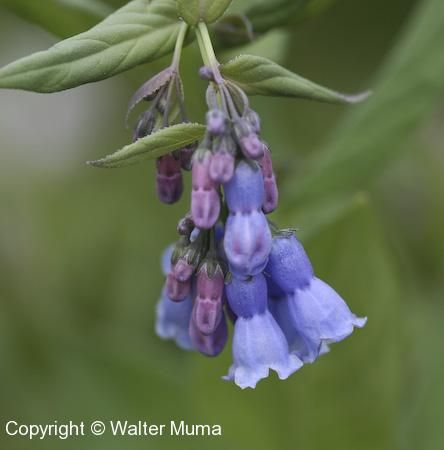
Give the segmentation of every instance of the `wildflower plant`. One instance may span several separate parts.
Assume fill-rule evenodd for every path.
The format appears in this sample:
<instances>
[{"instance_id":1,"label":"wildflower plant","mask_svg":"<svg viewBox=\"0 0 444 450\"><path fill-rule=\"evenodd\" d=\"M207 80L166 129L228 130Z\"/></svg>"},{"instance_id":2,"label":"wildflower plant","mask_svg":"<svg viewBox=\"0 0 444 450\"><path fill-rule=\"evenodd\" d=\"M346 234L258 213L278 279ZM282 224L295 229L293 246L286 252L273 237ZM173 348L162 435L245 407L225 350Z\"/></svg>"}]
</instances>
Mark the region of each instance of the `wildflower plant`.
<instances>
[{"instance_id":1,"label":"wildflower plant","mask_svg":"<svg viewBox=\"0 0 444 450\"><path fill-rule=\"evenodd\" d=\"M162 258L162 268L166 279L157 308L156 332L162 339L173 339L182 349L198 351L207 356L217 356L226 346L231 321L233 325L232 353L233 362L224 378L233 381L242 388L253 388L274 369L282 380L328 351L331 345L350 335L356 327L363 327L366 320L353 314L338 293L316 276L310 261L294 230L280 228L267 217L278 207L279 192L270 149L262 137L260 116L250 105L249 95L259 95L304 98L333 103L353 103L363 100L368 94L350 96L338 93L307 80L262 57L241 55L223 65L218 62L209 30L217 30L218 23L233 23L235 18L226 14L232 0L133 0L90 30L61 42L50 49L22 59L0 70L0 87L53 92L100 80L172 53L171 64L141 86L129 102L128 115L141 103L148 106L134 123L132 143L117 152L88 164L104 168L120 167L148 160L155 160L157 193L161 203L174 204L184 195L184 172L191 172L192 185L188 211L177 225L178 241L166 250ZM206 98L207 112L204 124L191 122L188 117L180 68L183 46L197 41L203 63L196 80L207 84ZM243 33L248 36L255 31L246 18L242 16Z\"/></svg>"}]
</instances>

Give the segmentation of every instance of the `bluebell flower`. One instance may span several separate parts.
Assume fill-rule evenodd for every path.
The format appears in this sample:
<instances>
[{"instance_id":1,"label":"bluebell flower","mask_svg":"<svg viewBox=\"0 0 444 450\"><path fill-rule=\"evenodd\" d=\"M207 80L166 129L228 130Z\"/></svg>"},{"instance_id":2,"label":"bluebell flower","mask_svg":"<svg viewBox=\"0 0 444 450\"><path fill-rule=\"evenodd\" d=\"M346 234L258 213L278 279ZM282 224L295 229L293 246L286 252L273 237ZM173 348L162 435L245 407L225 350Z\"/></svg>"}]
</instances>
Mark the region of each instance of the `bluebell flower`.
<instances>
[{"instance_id":1,"label":"bluebell flower","mask_svg":"<svg viewBox=\"0 0 444 450\"><path fill-rule=\"evenodd\" d=\"M285 336L268 309L267 304L267 285L264 277L261 273L248 280L239 279L234 277L226 287L227 296L230 307L237 317L234 326L234 332L232 345L233 363L224 379L233 380L241 388L254 388L259 380L268 377L270 369L276 371L280 379L285 379L301 367L303 363L295 354L291 354Z\"/></svg>"},{"instance_id":2,"label":"bluebell flower","mask_svg":"<svg viewBox=\"0 0 444 450\"><path fill-rule=\"evenodd\" d=\"M222 78L215 68L205 67L199 71L203 79L214 82L207 88L208 113L206 131L202 140L158 158L157 188L160 198L166 203L176 202L182 192L182 169L192 171L191 208L177 226L179 239L173 249L169 248L162 258L162 266L166 281L157 309L156 331L161 338L175 340L178 346L213 357L221 353L228 342L227 318L233 323L232 355L233 363L224 379L233 381L242 388L252 388L272 370L283 380L303 366L330 351L330 345L350 335L356 327L363 327L367 320L354 315L339 294L316 276L305 250L292 231L281 231L265 216L278 208L279 194L270 151L261 138L261 120L257 113L250 109L247 97L240 87L230 82L219 84ZM151 124L148 116L141 119L136 133L146 133ZM156 101L167 102L170 96L164 97L165 88L156 93Z\"/></svg>"},{"instance_id":3,"label":"bluebell flower","mask_svg":"<svg viewBox=\"0 0 444 450\"><path fill-rule=\"evenodd\" d=\"M327 284L315 276L310 262L302 246L295 236L279 236L274 239L273 248L266 271L271 275L272 281L285 293L278 298L271 299L269 304L274 316L285 335L289 344L290 350L306 363L312 362L321 354L327 352L331 343L338 342L350 335L355 327L363 328L367 319L358 317L352 313L343 299Z\"/></svg>"}]
</instances>

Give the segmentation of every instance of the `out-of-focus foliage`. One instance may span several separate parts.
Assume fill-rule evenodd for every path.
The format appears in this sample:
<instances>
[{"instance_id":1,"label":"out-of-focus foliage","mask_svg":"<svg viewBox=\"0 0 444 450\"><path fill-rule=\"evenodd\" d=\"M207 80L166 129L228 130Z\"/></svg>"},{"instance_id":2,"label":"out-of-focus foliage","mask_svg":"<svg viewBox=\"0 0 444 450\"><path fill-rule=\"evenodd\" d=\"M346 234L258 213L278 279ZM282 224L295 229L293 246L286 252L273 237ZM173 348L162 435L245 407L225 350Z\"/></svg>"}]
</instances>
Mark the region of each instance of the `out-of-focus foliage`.
<instances>
[{"instance_id":1,"label":"out-of-focus foliage","mask_svg":"<svg viewBox=\"0 0 444 450\"><path fill-rule=\"evenodd\" d=\"M442 450L444 357L441 353L444 279L444 211L443 104L444 6L440 0L342 0L322 16L287 30L285 39L273 34L238 52L268 56L279 53L279 63L321 83L349 92L372 87L375 95L366 104L355 106L330 106L302 101L264 98L251 101L263 118L264 134L272 149L282 191L280 211L272 218L284 226L298 226L319 275L337 288L357 314L369 316L368 325L312 366L307 366L284 383L270 378L248 393L218 380L230 363L229 351L214 360L181 351L153 335L154 307L162 282L158 259L162 248L175 238L175 223L186 211L188 199L173 207L160 206L155 197L153 163L116 171L99 171L85 166L83 161L95 159L131 140L123 125L128 97L154 70L142 68L134 74L134 86L125 77L47 97L26 93L0 91L0 361L1 365L0 416L2 423L12 418L27 423L47 423L53 420L89 420L118 418L162 423L181 418L191 423L221 423L225 435L219 439L114 439L110 437L68 441L19 441L0 436L1 449L147 449L320 450ZM48 37L0 10L0 64L52 43ZM185 50L183 72L187 104L192 120L203 121L205 84L195 76L200 63L196 52L190 48ZM276 42L287 45L276 50ZM169 64L161 61L158 70Z\"/></svg>"},{"instance_id":2,"label":"out-of-focus foliage","mask_svg":"<svg viewBox=\"0 0 444 450\"><path fill-rule=\"evenodd\" d=\"M18 15L31 22L39 25L58 36L65 38L84 31L90 28L113 12L114 8L101 0L45 0L36 2L35 0L0 0L0 6L7 8Z\"/></svg>"}]
</instances>

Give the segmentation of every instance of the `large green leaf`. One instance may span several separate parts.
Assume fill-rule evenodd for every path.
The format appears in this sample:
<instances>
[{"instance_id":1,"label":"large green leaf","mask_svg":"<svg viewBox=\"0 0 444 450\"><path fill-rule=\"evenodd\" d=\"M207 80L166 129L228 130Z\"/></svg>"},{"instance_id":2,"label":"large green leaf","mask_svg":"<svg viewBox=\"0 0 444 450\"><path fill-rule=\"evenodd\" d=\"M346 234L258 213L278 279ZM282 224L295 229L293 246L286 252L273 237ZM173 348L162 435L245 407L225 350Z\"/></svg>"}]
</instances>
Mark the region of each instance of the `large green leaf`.
<instances>
[{"instance_id":1,"label":"large green leaf","mask_svg":"<svg viewBox=\"0 0 444 450\"><path fill-rule=\"evenodd\" d=\"M180 24L177 18L176 6L174 0L134 0L85 33L58 43L47 51L37 53L12 63L0 70L0 88L13 88L47 93L68 89L87 83L105 79L144 63L154 60L170 52L174 47Z\"/></svg>"},{"instance_id":2,"label":"large green leaf","mask_svg":"<svg viewBox=\"0 0 444 450\"><path fill-rule=\"evenodd\" d=\"M278 96L289 97L304 98L333 103L355 103L367 98L368 93L353 95L347 95L336 92L312 82L282 67L270 60L262 57L250 55L241 55L223 65L221 70L224 76L238 85L248 94L253 95Z\"/></svg>"},{"instance_id":3,"label":"large green leaf","mask_svg":"<svg viewBox=\"0 0 444 450\"><path fill-rule=\"evenodd\" d=\"M35 0L0 0L0 5L8 9L29 22L39 25L48 31L62 38L66 38L85 31L95 25L100 21L113 12L114 8L101 0L48 0L36 2Z\"/></svg>"},{"instance_id":4,"label":"large green leaf","mask_svg":"<svg viewBox=\"0 0 444 450\"><path fill-rule=\"evenodd\" d=\"M115 168L135 164L142 161L157 158L167 153L184 147L201 139L205 132L205 126L199 124L189 123L174 125L160 130L127 146L111 155L97 161L88 162L90 165L102 168Z\"/></svg>"},{"instance_id":5,"label":"large green leaf","mask_svg":"<svg viewBox=\"0 0 444 450\"><path fill-rule=\"evenodd\" d=\"M327 145L304 169L296 184L288 184L288 195L298 202L311 201L315 198L324 198L332 194L345 193L364 188L384 170L389 162L400 156L409 147L408 140L436 106L444 93L444 53L442 44L444 40L444 3L440 0L427 0L420 3L417 12L388 58L380 73L374 88L375 94L367 103L349 112L335 132Z\"/></svg>"}]
</instances>

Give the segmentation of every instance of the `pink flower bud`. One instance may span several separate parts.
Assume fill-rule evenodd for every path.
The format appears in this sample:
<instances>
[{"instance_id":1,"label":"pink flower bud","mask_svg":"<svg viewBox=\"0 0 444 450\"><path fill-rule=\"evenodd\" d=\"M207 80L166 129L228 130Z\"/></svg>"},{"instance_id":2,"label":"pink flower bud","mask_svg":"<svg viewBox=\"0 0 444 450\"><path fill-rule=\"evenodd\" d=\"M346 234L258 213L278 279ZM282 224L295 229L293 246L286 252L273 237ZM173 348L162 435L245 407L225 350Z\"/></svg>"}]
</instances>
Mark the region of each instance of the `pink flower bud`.
<instances>
[{"instance_id":1,"label":"pink flower bud","mask_svg":"<svg viewBox=\"0 0 444 450\"><path fill-rule=\"evenodd\" d=\"M187 282L182 282L178 280L174 277L173 273L169 273L167 277L166 284L166 289L167 295L169 299L176 302L185 300L189 293L191 288L191 284L190 280L186 281Z\"/></svg>"},{"instance_id":2,"label":"pink flower bud","mask_svg":"<svg viewBox=\"0 0 444 450\"><path fill-rule=\"evenodd\" d=\"M221 184L226 183L232 178L234 171L235 163L235 159L233 155L224 150L222 150L215 153L212 158L209 169L209 174L211 179L216 182Z\"/></svg>"},{"instance_id":3,"label":"pink flower bud","mask_svg":"<svg viewBox=\"0 0 444 450\"><path fill-rule=\"evenodd\" d=\"M262 158L264 154L264 145L255 132L248 135L243 137L239 140L239 144L243 153L245 157L252 159L257 160Z\"/></svg>"},{"instance_id":4,"label":"pink flower bud","mask_svg":"<svg viewBox=\"0 0 444 450\"><path fill-rule=\"evenodd\" d=\"M207 356L214 357L221 353L225 346L228 338L228 333L226 321L223 315L214 333L209 335L205 335L200 332L195 323L194 320L190 320L189 334L194 347L201 353Z\"/></svg>"},{"instance_id":5,"label":"pink flower bud","mask_svg":"<svg viewBox=\"0 0 444 450\"><path fill-rule=\"evenodd\" d=\"M195 300L192 317L198 330L205 335L209 335L214 333L219 324L223 314L223 307L224 277L222 270L219 265L211 277L204 265L200 270L197 277L197 294Z\"/></svg>"},{"instance_id":6,"label":"pink flower bud","mask_svg":"<svg viewBox=\"0 0 444 450\"><path fill-rule=\"evenodd\" d=\"M183 258L179 258L173 268L172 273L174 277L174 278L180 282L185 282L189 280L193 274L195 270L195 267L184 259Z\"/></svg>"},{"instance_id":7,"label":"pink flower bud","mask_svg":"<svg viewBox=\"0 0 444 450\"><path fill-rule=\"evenodd\" d=\"M268 149L266 147L263 158L260 161L260 166L262 171L264 182L264 200L262 206L264 213L269 214L277 208L279 195L277 184L272 164L271 155Z\"/></svg>"},{"instance_id":8,"label":"pink flower bud","mask_svg":"<svg viewBox=\"0 0 444 450\"><path fill-rule=\"evenodd\" d=\"M159 158L156 163L157 167L156 184L158 197L163 203L170 204L177 202L181 197L183 190L183 181L180 164L170 153Z\"/></svg>"},{"instance_id":9,"label":"pink flower bud","mask_svg":"<svg viewBox=\"0 0 444 450\"><path fill-rule=\"evenodd\" d=\"M210 150L204 153L199 155L193 159L192 179L191 215L196 226L201 229L209 229L217 222L220 212L220 200L216 183L209 177L209 168L212 157Z\"/></svg>"},{"instance_id":10,"label":"pink flower bud","mask_svg":"<svg viewBox=\"0 0 444 450\"><path fill-rule=\"evenodd\" d=\"M179 157L180 163L183 170L190 171L192 167L192 159L195 151L196 151L198 143L196 143L185 147L180 150Z\"/></svg>"}]
</instances>

